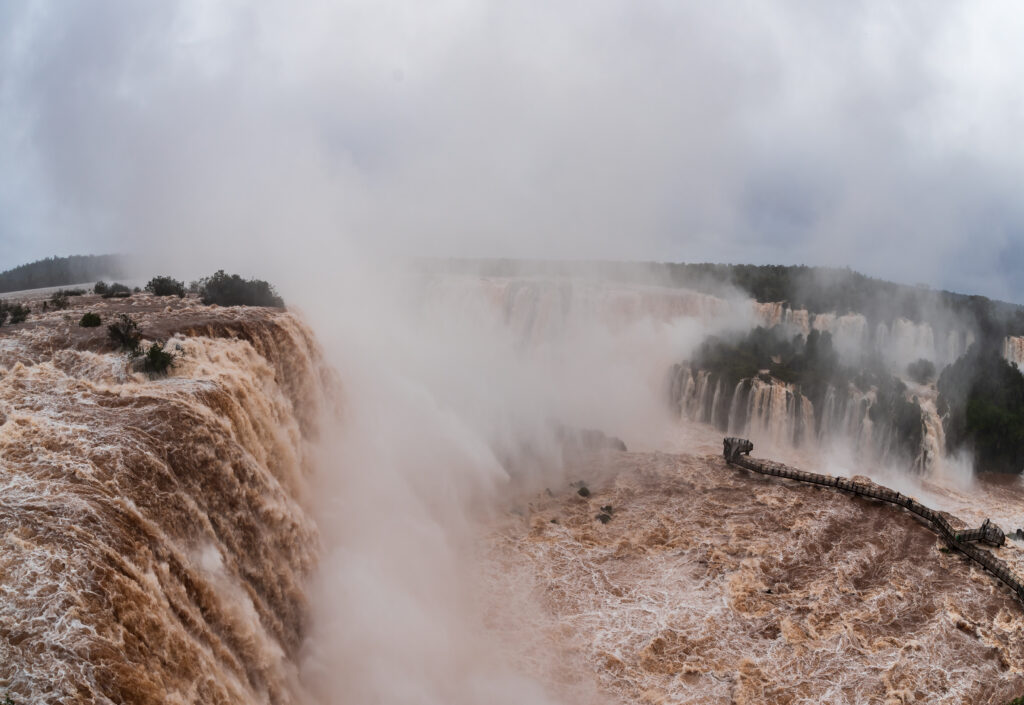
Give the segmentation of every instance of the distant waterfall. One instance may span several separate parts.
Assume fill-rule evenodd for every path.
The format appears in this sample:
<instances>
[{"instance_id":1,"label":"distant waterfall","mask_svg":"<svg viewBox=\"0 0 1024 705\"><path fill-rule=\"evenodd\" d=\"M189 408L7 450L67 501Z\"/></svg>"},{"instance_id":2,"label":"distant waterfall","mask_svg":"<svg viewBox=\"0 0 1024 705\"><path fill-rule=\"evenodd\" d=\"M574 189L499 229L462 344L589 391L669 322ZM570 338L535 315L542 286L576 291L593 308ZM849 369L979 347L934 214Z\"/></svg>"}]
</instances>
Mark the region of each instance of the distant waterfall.
<instances>
[{"instance_id":1,"label":"distant waterfall","mask_svg":"<svg viewBox=\"0 0 1024 705\"><path fill-rule=\"evenodd\" d=\"M938 324L926 321L917 322L901 317L871 326L863 314L811 313L803 309L791 309L784 302L754 303L754 317L765 327L782 326L792 334L808 335L812 329L830 333L837 350L849 360L854 360L867 351L878 354L895 370L902 372L909 363L922 358L932 361L939 368L958 359L976 339L973 333L966 325L950 322ZM1009 338L1005 355L1010 361L1024 362L1024 339Z\"/></svg>"},{"instance_id":2,"label":"distant waterfall","mask_svg":"<svg viewBox=\"0 0 1024 705\"><path fill-rule=\"evenodd\" d=\"M1014 336L1009 336L1004 339L1003 356L1005 359L1021 368L1024 368L1024 337Z\"/></svg>"},{"instance_id":3,"label":"distant waterfall","mask_svg":"<svg viewBox=\"0 0 1024 705\"><path fill-rule=\"evenodd\" d=\"M916 401L921 407L921 442L919 448L908 450L898 433L886 422L877 423L872 417L879 402L876 390L862 391L851 384L844 387L828 386L817 407L798 387L764 374L742 380L734 384L707 370L694 369L686 364L677 364L672 367L668 388L670 407L682 418L694 422L711 424L724 433L761 439L771 444L804 447L841 439L862 456L874 458L902 457L920 471L929 469L944 453L945 439L941 420L933 399L921 399L907 392L909 400Z\"/></svg>"},{"instance_id":4,"label":"distant waterfall","mask_svg":"<svg viewBox=\"0 0 1024 705\"><path fill-rule=\"evenodd\" d=\"M670 375L670 403L675 412L688 420L711 424L723 431L742 433L749 429L776 441L795 445L814 435L815 426L813 405L809 400L790 386L777 381L765 381L759 378L743 380L734 386L707 370L693 370L687 365L674 365Z\"/></svg>"}]
</instances>

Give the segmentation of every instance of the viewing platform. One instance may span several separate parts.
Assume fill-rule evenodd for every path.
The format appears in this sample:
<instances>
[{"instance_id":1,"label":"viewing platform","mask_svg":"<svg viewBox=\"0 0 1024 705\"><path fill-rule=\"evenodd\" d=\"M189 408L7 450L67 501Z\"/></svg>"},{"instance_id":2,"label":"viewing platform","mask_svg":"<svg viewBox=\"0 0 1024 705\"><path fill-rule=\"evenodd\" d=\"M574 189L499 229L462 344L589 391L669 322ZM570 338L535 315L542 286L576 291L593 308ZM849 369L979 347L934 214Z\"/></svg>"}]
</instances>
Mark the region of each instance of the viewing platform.
<instances>
[{"instance_id":1,"label":"viewing platform","mask_svg":"<svg viewBox=\"0 0 1024 705\"><path fill-rule=\"evenodd\" d=\"M728 437L723 440L723 454L727 463L761 474L790 479L833 488L900 506L925 520L934 531L942 537L950 548L962 553L979 564L1010 587L1024 603L1024 583L1008 566L989 551L978 546L975 542L981 542L997 547L1005 545L1005 535L1001 528L986 519L978 529L955 529L942 514L901 493L872 483L868 484L847 478L808 472L770 461L749 458L754 444L747 439Z\"/></svg>"}]
</instances>

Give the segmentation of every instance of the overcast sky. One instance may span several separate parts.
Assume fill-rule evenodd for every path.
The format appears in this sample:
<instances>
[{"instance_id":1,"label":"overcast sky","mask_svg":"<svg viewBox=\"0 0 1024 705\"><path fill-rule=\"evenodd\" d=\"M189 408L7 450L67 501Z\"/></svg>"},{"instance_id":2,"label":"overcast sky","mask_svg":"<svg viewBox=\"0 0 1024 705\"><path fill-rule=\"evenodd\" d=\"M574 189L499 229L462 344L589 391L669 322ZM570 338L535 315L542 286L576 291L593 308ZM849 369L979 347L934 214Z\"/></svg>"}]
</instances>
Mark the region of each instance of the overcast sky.
<instances>
[{"instance_id":1,"label":"overcast sky","mask_svg":"<svg viewBox=\"0 0 1024 705\"><path fill-rule=\"evenodd\" d=\"M1012 2L729 2L386 0L351 2L8 2L0 3L0 269L53 254L143 251L209 254L230 269L237 255L251 268L260 260L362 249L389 254L594 258L844 265L876 276L1024 301L1024 70L1024 9Z\"/></svg>"}]
</instances>

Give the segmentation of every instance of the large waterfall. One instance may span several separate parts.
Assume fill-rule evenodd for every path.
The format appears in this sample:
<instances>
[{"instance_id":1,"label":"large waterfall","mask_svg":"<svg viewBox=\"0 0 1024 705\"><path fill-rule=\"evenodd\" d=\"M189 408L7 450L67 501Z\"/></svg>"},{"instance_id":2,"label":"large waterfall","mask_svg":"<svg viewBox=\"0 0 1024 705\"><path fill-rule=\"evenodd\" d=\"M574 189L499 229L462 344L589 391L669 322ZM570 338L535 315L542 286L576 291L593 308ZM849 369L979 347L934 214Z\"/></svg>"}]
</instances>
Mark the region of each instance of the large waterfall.
<instances>
[{"instance_id":1,"label":"large waterfall","mask_svg":"<svg viewBox=\"0 0 1024 705\"><path fill-rule=\"evenodd\" d=\"M169 338L178 360L172 377L154 379L132 372L122 355L100 351L104 338L50 313L49 322L0 340L0 531L3 535L2 676L15 701L102 703L305 703L295 666L304 637L307 604L304 585L318 560L317 530L307 510L306 479L311 470L310 442L318 435L318 418L339 391L309 331L288 313L270 314L234 309L196 310L186 306L172 313L138 311L143 329Z\"/></svg>"},{"instance_id":2,"label":"large waterfall","mask_svg":"<svg viewBox=\"0 0 1024 705\"><path fill-rule=\"evenodd\" d=\"M767 327L781 326L792 334L808 335L812 329L830 333L837 350L847 361L854 362L865 352L876 352L896 370L902 370L910 363L922 357L941 367L958 359L975 340L974 331L963 321L948 314L935 323L926 320L917 322L901 317L877 322L873 327L863 314L812 313L802 309L793 309L784 303L753 303L758 323Z\"/></svg>"},{"instance_id":3,"label":"large waterfall","mask_svg":"<svg viewBox=\"0 0 1024 705\"><path fill-rule=\"evenodd\" d=\"M872 410L878 402L875 390L863 391L852 385L841 387L829 384L817 410L812 400L800 392L799 388L764 374L732 383L707 370L695 369L686 364L675 364L669 373L668 392L670 407L683 419L712 425L723 433L755 438L770 448L815 447L840 442L865 458L909 462L918 470L927 470L946 453L941 419L937 411L933 392L920 388L917 393L907 392L908 400L920 407L921 423L920 446L910 449L909 457L896 458L905 451L893 429L886 424L878 426L872 417Z\"/></svg>"}]
</instances>

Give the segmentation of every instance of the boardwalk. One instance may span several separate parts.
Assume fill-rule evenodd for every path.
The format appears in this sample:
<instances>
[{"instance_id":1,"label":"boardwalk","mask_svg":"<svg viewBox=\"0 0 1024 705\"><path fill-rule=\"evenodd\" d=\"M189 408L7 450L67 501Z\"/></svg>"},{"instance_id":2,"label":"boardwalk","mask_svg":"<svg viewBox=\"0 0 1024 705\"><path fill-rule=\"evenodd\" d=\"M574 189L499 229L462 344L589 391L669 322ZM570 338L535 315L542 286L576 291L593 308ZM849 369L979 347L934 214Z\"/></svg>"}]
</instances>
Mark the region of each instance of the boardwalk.
<instances>
[{"instance_id":1,"label":"boardwalk","mask_svg":"<svg viewBox=\"0 0 1024 705\"><path fill-rule=\"evenodd\" d=\"M726 462L757 473L825 486L897 505L923 518L946 542L950 547L962 553L979 564L1010 587L1024 603L1024 582L1013 573L1005 563L990 552L976 545L973 541L981 541L1000 547L1005 541L1004 533L1000 528L986 519L980 528L969 530L954 529L942 514L925 506L912 498L887 488L873 484L864 484L845 478L803 471L775 462L749 458L753 445L749 440L737 438L725 438L723 452Z\"/></svg>"}]
</instances>

